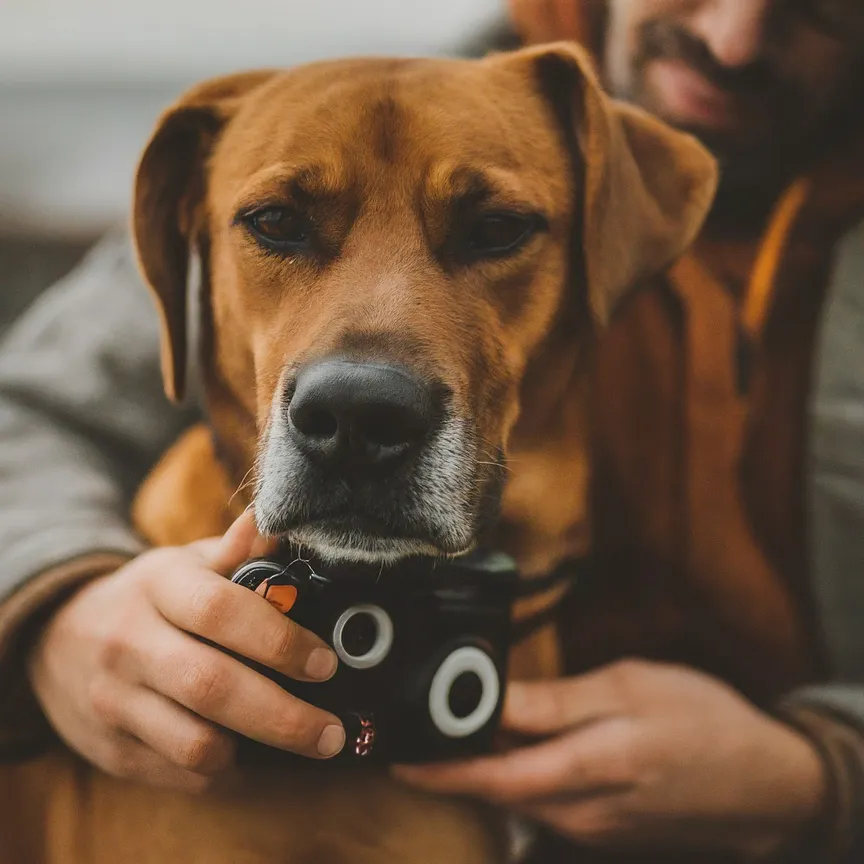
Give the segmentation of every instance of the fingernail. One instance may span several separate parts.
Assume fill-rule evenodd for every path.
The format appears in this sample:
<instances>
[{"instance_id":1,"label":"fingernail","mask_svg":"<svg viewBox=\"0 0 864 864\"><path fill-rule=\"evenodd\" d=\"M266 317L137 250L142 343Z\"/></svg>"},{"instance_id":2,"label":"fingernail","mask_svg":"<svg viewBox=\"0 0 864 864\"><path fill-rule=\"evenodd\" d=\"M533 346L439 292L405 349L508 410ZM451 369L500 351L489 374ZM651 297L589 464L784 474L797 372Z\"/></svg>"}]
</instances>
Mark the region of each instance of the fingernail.
<instances>
[{"instance_id":1,"label":"fingernail","mask_svg":"<svg viewBox=\"0 0 864 864\"><path fill-rule=\"evenodd\" d=\"M330 757L334 756L342 750L345 742L345 731L343 727L339 725L330 725L325 728L319 739L317 747L318 753L323 757Z\"/></svg>"},{"instance_id":2,"label":"fingernail","mask_svg":"<svg viewBox=\"0 0 864 864\"><path fill-rule=\"evenodd\" d=\"M316 648L310 653L305 666L305 673L309 678L321 681L329 679L335 673L338 661L334 652L326 648Z\"/></svg>"}]
</instances>

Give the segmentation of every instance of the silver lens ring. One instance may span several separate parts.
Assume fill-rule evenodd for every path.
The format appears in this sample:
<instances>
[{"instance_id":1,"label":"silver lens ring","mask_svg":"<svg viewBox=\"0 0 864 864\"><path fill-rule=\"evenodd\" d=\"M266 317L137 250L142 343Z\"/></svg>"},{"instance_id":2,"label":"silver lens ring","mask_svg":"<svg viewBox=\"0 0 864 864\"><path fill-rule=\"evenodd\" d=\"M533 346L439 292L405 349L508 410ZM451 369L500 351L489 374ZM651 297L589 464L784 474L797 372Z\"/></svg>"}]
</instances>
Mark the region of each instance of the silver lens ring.
<instances>
[{"instance_id":1,"label":"silver lens ring","mask_svg":"<svg viewBox=\"0 0 864 864\"><path fill-rule=\"evenodd\" d=\"M496 710L500 692L500 683L497 669L492 659L485 651L473 646L463 646L452 652L442 663L434 675L429 693L429 711L431 719L440 732L449 738L462 738L478 732L486 725ZM472 673L480 679L482 691L478 705L465 717L456 716L450 706L451 689L458 678L464 673Z\"/></svg>"},{"instance_id":2,"label":"silver lens ring","mask_svg":"<svg viewBox=\"0 0 864 864\"><path fill-rule=\"evenodd\" d=\"M393 643L394 630L392 620L386 611L377 605L369 604L364 604L351 607L341 614L334 627L332 640L334 649L340 660L350 667L357 669L368 669L379 665L388 655ZM345 629L349 622L359 615L367 615L374 620L377 630L377 634L370 650L360 656L349 654L343 642Z\"/></svg>"}]
</instances>

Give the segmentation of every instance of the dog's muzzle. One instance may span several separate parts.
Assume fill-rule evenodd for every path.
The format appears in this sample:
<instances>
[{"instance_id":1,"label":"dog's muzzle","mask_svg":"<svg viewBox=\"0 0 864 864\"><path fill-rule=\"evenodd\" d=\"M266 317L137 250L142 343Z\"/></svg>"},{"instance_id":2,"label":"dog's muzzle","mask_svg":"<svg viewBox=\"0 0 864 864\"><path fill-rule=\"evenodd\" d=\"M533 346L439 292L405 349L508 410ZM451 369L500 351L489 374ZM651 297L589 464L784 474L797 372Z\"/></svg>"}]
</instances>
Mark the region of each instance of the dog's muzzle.
<instances>
[{"instance_id":1,"label":"dog's muzzle","mask_svg":"<svg viewBox=\"0 0 864 864\"><path fill-rule=\"evenodd\" d=\"M260 529L266 533L282 535L328 559L390 562L414 554L461 554L471 549L480 523L489 517L489 507L480 508L480 500L495 505L500 489L490 490L500 472L480 471L476 434L472 424L453 415L451 393L442 385L426 381L402 365L329 358L301 367L274 404L259 460L255 508Z\"/></svg>"}]
</instances>

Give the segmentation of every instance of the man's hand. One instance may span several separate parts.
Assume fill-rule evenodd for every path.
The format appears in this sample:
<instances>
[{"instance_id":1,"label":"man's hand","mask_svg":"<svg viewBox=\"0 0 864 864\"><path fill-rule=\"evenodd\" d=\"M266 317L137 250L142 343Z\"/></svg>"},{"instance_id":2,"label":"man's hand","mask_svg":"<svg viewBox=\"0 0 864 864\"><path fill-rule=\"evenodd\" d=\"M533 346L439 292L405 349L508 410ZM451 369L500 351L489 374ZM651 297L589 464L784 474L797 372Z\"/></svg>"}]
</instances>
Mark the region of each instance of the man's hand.
<instances>
[{"instance_id":1,"label":"man's hand","mask_svg":"<svg viewBox=\"0 0 864 864\"><path fill-rule=\"evenodd\" d=\"M234 762L231 730L280 748L311 757L333 756L344 744L344 730L336 717L301 702L258 673L223 652L192 637L192 633L300 680L326 680L336 671L336 656L322 641L278 612L264 598L224 578L247 558L264 554L268 545L257 535L251 515L245 515L220 539L147 552L109 576L96 580L75 594L48 622L30 656L29 672L34 691L55 731L75 750L108 773L157 785L194 790L203 788Z\"/></svg>"},{"instance_id":2,"label":"man's hand","mask_svg":"<svg viewBox=\"0 0 864 864\"><path fill-rule=\"evenodd\" d=\"M768 854L792 838L818 815L825 794L822 764L814 749L800 735L759 711L718 680L686 668L626 660L580 678L510 685L502 725L511 732L542 740L500 755L457 764L399 767L395 773L408 782L431 790L479 796L545 823L578 842L597 845L701 846L735 850L755 855Z\"/></svg>"},{"instance_id":3,"label":"man's hand","mask_svg":"<svg viewBox=\"0 0 864 864\"><path fill-rule=\"evenodd\" d=\"M512 25L523 41L529 44L537 44L565 40L573 40L578 41L586 38L584 17L586 3L591 0L509 0L509 12Z\"/></svg>"}]
</instances>

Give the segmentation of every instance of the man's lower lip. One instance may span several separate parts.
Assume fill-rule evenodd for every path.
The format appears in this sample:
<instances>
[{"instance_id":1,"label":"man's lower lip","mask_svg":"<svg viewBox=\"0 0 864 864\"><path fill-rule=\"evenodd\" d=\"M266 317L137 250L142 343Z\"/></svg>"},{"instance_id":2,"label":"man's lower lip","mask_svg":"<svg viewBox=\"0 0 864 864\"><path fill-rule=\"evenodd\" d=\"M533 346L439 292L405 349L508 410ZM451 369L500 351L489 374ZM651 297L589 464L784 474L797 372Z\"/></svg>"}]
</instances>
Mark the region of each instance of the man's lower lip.
<instances>
[{"instance_id":1,"label":"man's lower lip","mask_svg":"<svg viewBox=\"0 0 864 864\"><path fill-rule=\"evenodd\" d=\"M718 88L685 63L673 60L657 60L650 64L646 71L647 83L659 100L661 112L674 122L720 128L731 124L734 106L733 97Z\"/></svg>"}]
</instances>

